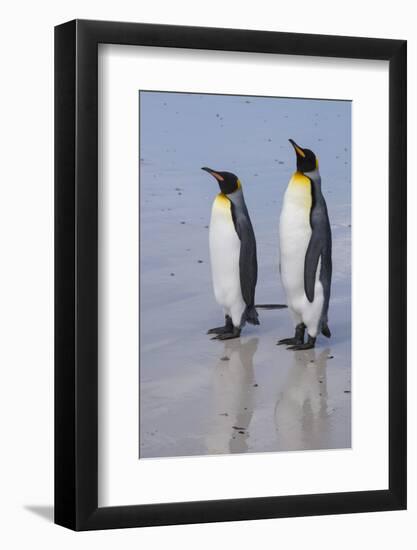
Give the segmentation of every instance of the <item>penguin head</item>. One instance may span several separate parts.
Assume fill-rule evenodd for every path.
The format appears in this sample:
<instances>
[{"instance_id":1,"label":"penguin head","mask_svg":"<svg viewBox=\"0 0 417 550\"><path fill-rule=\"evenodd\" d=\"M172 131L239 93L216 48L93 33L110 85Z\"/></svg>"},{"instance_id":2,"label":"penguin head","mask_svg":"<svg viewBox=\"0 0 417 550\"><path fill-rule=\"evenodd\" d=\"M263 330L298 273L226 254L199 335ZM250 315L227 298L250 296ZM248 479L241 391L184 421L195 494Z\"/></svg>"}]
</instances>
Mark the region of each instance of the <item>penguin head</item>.
<instances>
[{"instance_id":1,"label":"penguin head","mask_svg":"<svg viewBox=\"0 0 417 550\"><path fill-rule=\"evenodd\" d=\"M202 169L212 175L218 182L220 189L223 194L229 194L233 193L241 187L240 181L236 175L232 173L223 171L224 172L215 171L210 168L206 167L202 167Z\"/></svg>"},{"instance_id":2,"label":"penguin head","mask_svg":"<svg viewBox=\"0 0 417 550\"><path fill-rule=\"evenodd\" d=\"M288 140L292 145L296 153L297 163L297 170L304 173L306 172L310 172L318 168L318 160L315 155L312 151L308 149L304 149L299 146L291 139Z\"/></svg>"}]
</instances>

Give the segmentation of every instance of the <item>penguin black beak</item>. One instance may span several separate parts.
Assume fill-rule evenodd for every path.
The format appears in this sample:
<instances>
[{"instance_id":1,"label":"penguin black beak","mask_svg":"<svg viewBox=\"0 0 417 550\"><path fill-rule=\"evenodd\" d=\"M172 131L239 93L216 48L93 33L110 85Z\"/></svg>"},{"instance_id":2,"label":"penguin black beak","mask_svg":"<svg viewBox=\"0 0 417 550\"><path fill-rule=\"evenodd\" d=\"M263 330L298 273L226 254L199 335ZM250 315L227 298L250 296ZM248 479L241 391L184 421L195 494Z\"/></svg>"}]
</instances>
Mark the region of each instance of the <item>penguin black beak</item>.
<instances>
[{"instance_id":1,"label":"penguin black beak","mask_svg":"<svg viewBox=\"0 0 417 550\"><path fill-rule=\"evenodd\" d=\"M202 167L201 169L207 172L212 175L215 179L219 181L219 182L224 181L224 178L218 173L210 168L206 167Z\"/></svg>"},{"instance_id":2,"label":"penguin black beak","mask_svg":"<svg viewBox=\"0 0 417 550\"><path fill-rule=\"evenodd\" d=\"M302 148L298 146L294 140L290 139L289 140L289 141L292 145L293 146L296 153L299 157L305 158L305 153Z\"/></svg>"}]
</instances>

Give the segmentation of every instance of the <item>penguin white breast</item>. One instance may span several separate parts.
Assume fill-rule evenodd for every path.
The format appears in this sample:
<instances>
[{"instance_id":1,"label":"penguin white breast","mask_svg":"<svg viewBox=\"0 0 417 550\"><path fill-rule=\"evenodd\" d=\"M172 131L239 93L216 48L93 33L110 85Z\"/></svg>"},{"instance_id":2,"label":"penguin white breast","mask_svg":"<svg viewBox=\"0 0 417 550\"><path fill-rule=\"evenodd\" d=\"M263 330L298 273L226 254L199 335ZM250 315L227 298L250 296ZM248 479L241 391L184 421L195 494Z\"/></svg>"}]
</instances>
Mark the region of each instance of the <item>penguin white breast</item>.
<instances>
[{"instance_id":1,"label":"penguin white breast","mask_svg":"<svg viewBox=\"0 0 417 550\"><path fill-rule=\"evenodd\" d=\"M244 304L241 292L240 281L239 261L240 253L240 240L235 229L232 217L230 200L224 194L218 194L213 204L210 224L209 237L209 242L213 285L216 301L227 310L238 304Z\"/></svg>"},{"instance_id":2,"label":"penguin white breast","mask_svg":"<svg viewBox=\"0 0 417 550\"><path fill-rule=\"evenodd\" d=\"M290 306L305 298L304 285L304 267L305 257L312 231L310 224L310 212L312 203L311 192L311 184L309 179L303 175L296 172L291 179L285 194L280 220L280 244L281 278Z\"/></svg>"},{"instance_id":3,"label":"penguin white breast","mask_svg":"<svg viewBox=\"0 0 417 550\"><path fill-rule=\"evenodd\" d=\"M304 280L304 274L305 258L312 232L310 224L310 213L312 205L311 184L310 179L297 171L291 179L284 197L284 201L280 219L280 244L281 278L287 297L288 305L307 326L308 332L312 337L316 336L319 326L323 304L323 288L319 279L321 260L319 261L316 273L316 281L314 293L314 301L310 303L305 293Z\"/></svg>"}]
</instances>

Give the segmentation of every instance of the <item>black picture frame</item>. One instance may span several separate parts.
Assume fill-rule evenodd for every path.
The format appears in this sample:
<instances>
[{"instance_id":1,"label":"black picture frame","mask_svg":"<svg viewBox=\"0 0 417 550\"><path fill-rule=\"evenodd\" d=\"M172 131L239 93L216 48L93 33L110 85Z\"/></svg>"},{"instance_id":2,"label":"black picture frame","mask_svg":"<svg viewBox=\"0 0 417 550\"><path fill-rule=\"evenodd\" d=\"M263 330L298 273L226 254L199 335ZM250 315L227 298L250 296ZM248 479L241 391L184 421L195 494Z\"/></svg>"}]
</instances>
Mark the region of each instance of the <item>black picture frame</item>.
<instances>
[{"instance_id":1,"label":"black picture frame","mask_svg":"<svg viewBox=\"0 0 417 550\"><path fill-rule=\"evenodd\" d=\"M79 20L74 20L55 27L55 523L76 530L86 530L270 518L394 510L406 509L406 41L214 28L207 28ZM97 347L98 319L98 45L103 43L345 58L383 60L389 61L389 395L389 488L384 490L302 495L111 507L98 507L98 351Z\"/></svg>"}]
</instances>

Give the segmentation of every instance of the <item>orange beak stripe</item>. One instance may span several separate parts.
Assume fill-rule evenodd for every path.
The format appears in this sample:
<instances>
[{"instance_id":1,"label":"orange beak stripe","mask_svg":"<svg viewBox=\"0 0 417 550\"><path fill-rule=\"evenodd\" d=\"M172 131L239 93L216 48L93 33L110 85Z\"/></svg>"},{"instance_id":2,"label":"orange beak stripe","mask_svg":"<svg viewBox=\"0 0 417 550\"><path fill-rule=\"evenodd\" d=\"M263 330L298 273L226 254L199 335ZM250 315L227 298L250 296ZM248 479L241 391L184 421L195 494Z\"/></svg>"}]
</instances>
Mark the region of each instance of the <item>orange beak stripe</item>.
<instances>
[{"instance_id":1,"label":"orange beak stripe","mask_svg":"<svg viewBox=\"0 0 417 550\"><path fill-rule=\"evenodd\" d=\"M298 154L303 158L305 158L305 154L303 150L301 149L296 145L294 145L294 147L297 153Z\"/></svg>"},{"instance_id":2,"label":"orange beak stripe","mask_svg":"<svg viewBox=\"0 0 417 550\"><path fill-rule=\"evenodd\" d=\"M224 181L224 178L219 174L215 172L211 172L212 175L220 182Z\"/></svg>"}]
</instances>

